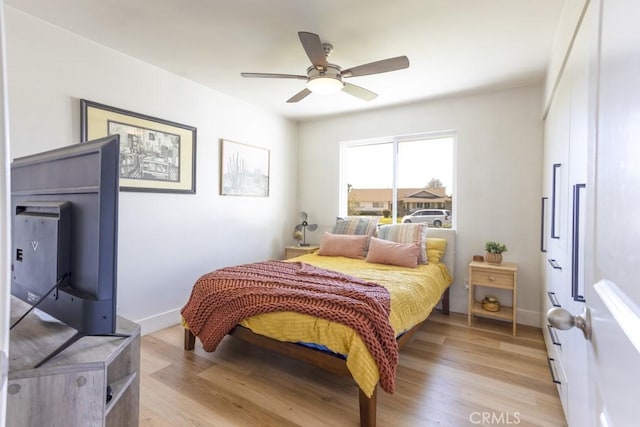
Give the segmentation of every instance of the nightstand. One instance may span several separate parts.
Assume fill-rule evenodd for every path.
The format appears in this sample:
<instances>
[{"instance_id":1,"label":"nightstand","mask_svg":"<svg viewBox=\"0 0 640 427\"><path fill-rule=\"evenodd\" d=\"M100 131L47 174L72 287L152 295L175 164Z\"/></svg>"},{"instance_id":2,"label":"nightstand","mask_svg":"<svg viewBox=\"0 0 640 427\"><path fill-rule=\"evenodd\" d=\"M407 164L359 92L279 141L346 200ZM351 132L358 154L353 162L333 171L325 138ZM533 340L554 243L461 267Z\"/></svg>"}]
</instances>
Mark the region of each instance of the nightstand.
<instances>
[{"instance_id":1,"label":"nightstand","mask_svg":"<svg viewBox=\"0 0 640 427\"><path fill-rule=\"evenodd\" d=\"M319 249L319 246L309 245L311 246L286 246L285 249L284 259L287 259L307 254L314 252Z\"/></svg>"},{"instance_id":2,"label":"nightstand","mask_svg":"<svg viewBox=\"0 0 640 427\"><path fill-rule=\"evenodd\" d=\"M512 263L504 262L498 265L491 264L484 262L472 261L469 265L468 316L468 324L470 327L473 315L512 322L512 332L515 337L516 333L516 318L517 306L516 302L517 286L517 274L518 268L516 264ZM477 286L511 291L512 295L512 307L500 306L500 310L495 312L483 309L481 302L477 301L475 297L475 292Z\"/></svg>"}]
</instances>

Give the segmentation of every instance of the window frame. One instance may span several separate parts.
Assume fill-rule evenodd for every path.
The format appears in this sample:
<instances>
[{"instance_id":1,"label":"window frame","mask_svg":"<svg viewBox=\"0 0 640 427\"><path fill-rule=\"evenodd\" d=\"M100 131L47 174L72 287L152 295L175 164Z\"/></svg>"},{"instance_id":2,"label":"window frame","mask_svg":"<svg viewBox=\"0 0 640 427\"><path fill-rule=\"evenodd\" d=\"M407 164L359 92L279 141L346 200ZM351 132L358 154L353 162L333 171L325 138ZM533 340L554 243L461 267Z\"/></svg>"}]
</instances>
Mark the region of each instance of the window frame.
<instances>
[{"instance_id":1,"label":"window frame","mask_svg":"<svg viewBox=\"0 0 640 427\"><path fill-rule=\"evenodd\" d=\"M392 192L392 218L397 219L397 213L398 147L400 143L421 140L448 138L452 138L452 180L450 192L452 200L456 200L457 184L457 132L454 130L445 130L441 131L437 131L386 137L340 141L339 168L339 179L338 216L346 216L348 213L348 197L346 173L347 172L346 155L348 149L353 147L380 144L393 144L392 187L395 191ZM452 219L452 228L455 228L455 224L457 207L457 203L453 203L450 212Z\"/></svg>"}]
</instances>

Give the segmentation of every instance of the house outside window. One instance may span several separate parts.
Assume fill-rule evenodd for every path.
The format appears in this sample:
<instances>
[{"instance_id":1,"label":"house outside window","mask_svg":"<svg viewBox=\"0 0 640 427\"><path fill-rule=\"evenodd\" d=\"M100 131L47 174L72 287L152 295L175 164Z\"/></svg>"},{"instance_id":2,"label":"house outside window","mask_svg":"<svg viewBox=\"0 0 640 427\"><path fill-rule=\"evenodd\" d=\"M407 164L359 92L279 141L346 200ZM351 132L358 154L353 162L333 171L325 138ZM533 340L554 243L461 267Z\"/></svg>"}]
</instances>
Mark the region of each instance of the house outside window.
<instances>
[{"instance_id":1,"label":"house outside window","mask_svg":"<svg viewBox=\"0 0 640 427\"><path fill-rule=\"evenodd\" d=\"M340 215L380 215L385 217L387 223L398 222L405 216L419 209L432 208L454 211L454 165L455 132L438 132L371 140L348 141L341 143L341 174Z\"/></svg>"}]
</instances>

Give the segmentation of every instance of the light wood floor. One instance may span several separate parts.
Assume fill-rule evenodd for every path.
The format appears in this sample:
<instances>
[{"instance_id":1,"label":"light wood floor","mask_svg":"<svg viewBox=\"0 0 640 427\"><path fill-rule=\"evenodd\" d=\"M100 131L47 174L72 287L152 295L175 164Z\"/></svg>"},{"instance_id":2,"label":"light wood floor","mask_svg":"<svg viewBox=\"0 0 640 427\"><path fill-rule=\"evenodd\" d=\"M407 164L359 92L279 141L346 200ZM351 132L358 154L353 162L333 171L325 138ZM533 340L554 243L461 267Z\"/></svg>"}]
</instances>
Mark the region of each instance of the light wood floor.
<instances>
[{"instance_id":1,"label":"light wood floor","mask_svg":"<svg viewBox=\"0 0 640 427\"><path fill-rule=\"evenodd\" d=\"M550 378L542 335L539 329L518 325L518 337L512 337L509 323L479 319L468 329L464 315L434 313L401 352L394 395L378 390L378 426L466 426L485 425L566 426L556 389ZM351 379L327 373L317 368L252 347L232 337L226 337L214 353L206 353L197 341L195 353L182 350L183 336L182 327L176 326L142 337L140 426L359 426L357 388Z\"/></svg>"}]
</instances>

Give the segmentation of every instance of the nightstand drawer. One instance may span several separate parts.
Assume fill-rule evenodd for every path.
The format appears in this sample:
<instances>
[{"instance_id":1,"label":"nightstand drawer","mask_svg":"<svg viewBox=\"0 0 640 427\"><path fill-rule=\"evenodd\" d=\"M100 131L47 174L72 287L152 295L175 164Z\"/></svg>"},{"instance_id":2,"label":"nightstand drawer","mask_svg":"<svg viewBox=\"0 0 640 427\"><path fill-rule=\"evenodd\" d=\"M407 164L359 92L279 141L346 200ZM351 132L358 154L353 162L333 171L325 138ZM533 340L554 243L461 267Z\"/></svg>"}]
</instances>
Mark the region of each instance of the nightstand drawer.
<instances>
[{"instance_id":1,"label":"nightstand drawer","mask_svg":"<svg viewBox=\"0 0 640 427\"><path fill-rule=\"evenodd\" d=\"M495 287L509 288L513 288L514 281L514 277L512 273L507 273L495 271L489 271L473 269L472 278L471 277L472 282L476 285L483 285Z\"/></svg>"}]
</instances>

